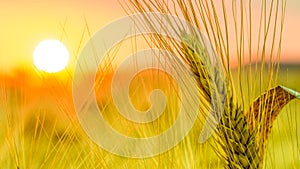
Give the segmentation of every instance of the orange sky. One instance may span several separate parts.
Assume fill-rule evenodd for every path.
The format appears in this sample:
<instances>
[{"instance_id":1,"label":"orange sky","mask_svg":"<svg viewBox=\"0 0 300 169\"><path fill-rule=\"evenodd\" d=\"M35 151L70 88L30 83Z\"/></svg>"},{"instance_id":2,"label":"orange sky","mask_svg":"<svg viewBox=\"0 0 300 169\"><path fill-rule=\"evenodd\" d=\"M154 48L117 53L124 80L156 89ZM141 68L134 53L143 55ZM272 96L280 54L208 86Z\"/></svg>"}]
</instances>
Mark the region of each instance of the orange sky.
<instances>
[{"instance_id":1,"label":"orange sky","mask_svg":"<svg viewBox=\"0 0 300 169\"><path fill-rule=\"evenodd\" d=\"M66 44L70 52L71 57L75 56L73 51L77 50L85 25L84 16L87 21L92 34L94 33L104 25L119 17L125 15L117 0L54 0L50 1L30 0L15 0L6 2L0 1L0 35L1 39L0 44L0 70L8 70L23 63L30 64L32 63L32 54L35 47L39 42L45 39L60 39L62 32L64 23L66 23L62 41ZM88 36L86 33L86 37L85 42Z\"/></svg>"},{"instance_id":2,"label":"orange sky","mask_svg":"<svg viewBox=\"0 0 300 169\"><path fill-rule=\"evenodd\" d=\"M41 40L48 39L59 39L63 37L62 41L67 45L73 59L79 45L80 40L85 27L84 17L86 18L92 35L103 26L116 19L125 15L125 13L118 3L118 0L54 0L50 1L30 0L15 0L11 1L0 1L0 38L0 71L10 70L23 64L28 65L32 65L32 53L35 47ZM300 63L300 2L297 0L288 0L288 4L283 43L283 55L282 60L287 61L296 61ZM65 32L62 37L62 28L65 22ZM83 40L85 42L89 36L86 34Z\"/></svg>"}]
</instances>

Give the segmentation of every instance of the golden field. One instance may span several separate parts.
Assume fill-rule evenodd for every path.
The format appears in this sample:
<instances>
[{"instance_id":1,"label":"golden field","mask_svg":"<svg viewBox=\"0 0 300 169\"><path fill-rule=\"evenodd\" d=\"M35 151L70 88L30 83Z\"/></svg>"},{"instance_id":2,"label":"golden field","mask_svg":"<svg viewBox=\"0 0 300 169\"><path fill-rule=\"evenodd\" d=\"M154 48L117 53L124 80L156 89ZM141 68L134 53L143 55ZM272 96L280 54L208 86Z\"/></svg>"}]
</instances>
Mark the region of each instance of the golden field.
<instances>
[{"instance_id":1,"label":"golden field","mask_svg":"<svg viewBox=\"0 0 300 169\"><path fill-rule=\"evenodd\" d=\"M187 137L171 150L152 158L132 159L117 156L103 150L90 140L79 125L74 108L72 98L72 76L61 76L53 74L47 74L36 72L28 72L20 70L13 73L0 76L0 131L0 168L221 168L222 164L215 154L210 141L200 145L197 140L202 127L198 119ZM178 99L176 99L176 84L167 87L166 83L174 83L167 75L161 72L155 72L158 77L154 78L147 71L138 75L132 82L130 90L131 99L136 108L142 111L148 109L147 95L155 88L160 88L168 94L168 104L164 113L160 118L149 124L140 125L127 121L118 113L110 95L111 74L106 74L103 81L96 87L98 104L105 118L116 130L131 137L147 137L158 134L168 128L176 118ZM275 122L268 144L265 168L300 168L300 150L299 146L300 140L300 118L298 113L300 109L299 101L294 101L286 106ZM300 69L299 65L282 64L277 82L300 92L300 81L299 77ZM255 93L250 93L256 98L260 92L258 86ZM237 76L233 68L233 74L235 81ZM156 78L160 79L159 83L155 83ZM250 79L254 82L255 75Z\"/></svg>"}]
</instances>

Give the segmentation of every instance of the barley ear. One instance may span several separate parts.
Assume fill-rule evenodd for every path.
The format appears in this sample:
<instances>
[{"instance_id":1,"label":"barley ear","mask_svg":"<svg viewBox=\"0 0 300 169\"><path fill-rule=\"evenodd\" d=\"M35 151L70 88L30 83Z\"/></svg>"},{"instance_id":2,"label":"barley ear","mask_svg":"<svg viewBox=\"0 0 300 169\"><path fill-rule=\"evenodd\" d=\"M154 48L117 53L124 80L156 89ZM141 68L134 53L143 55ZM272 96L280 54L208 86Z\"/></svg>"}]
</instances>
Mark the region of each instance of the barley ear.
<instances>
[{"instance_id":1,"label":"barley ear","mask_svg":"<svg viewBox=\"0 0 300 169\"><path fill-rule=\"evenodd\" d=\"M210 112L207 117L205 123L198 140L200 143L206 141L212 134L214 130L216 130L217 125L221 119L222 114L227 94L226 82L225 77L221 70L220 61L215 56L210 56L206 45L210 45L204 43L201 35L189 34L185 32L181 32L181 44L183 48L183 60L190 66L191 70L195 76L199 89L204 92L204 96L206 100L210 103Z\"/></svg>"},{"instance_id":2,"label":"barley ear","mask_svg":"<svg viewBox=\"0 0 300 169\"><path fill-rule=\"evenodd\" d=\"M256 132L257 137L256 138L257 148L259 152L259 156L261 161L263 160L264 152L267 140L272 128L272 125L278 115L285 105L289 103L292 100L296 98L300 99L300 93L286 87L282 86L277 86L267 91L255 100L251 105L249 111L247 111L245 115L247 119L247 122L251 132Z\"/></svg>"},{"instance_id":3,"label":"barley ear","mask_svg":"<svg viewBox=\"0 0 300 169\"><path fill-rule=\"evenodd\" d=\"M242 109L238 104L233 101L233 97L227 100L227 101L223 115L220 123L218 126L218 133L220 141L218 142L222 149L225 155L223 155L223 160L225 163L225 168L232 169L232 168L237 169L246 168L255 169L261 167L256 147L256 137L255 133L251 132L247 124L247 122Z\"/></svg>"},{"instance_id":4,"label":"barley ear","mask_svg":"<svg viewBox=\"0 0 300 169\"><path fill-rule=\"evenodd\" d=\"M260 168L259 160L256 148L255 138L255 134L250 132L247 122L242 109L234 102L234 98L230 86L226 86L225 79L219 71L220 67L212 64L210 60L211 59L202 43L194 35L182 34L182 44L185 52L184 59L191 68L197 79L198 83L198 87L206 93L208 100L211 104L212 114L209 119L215 119L215 121L220 122L216 128L217 136L216 141L220 148L216 152L221 158L225 165L225 168ZM204 131L210 129L202 129ZM218 65L218 62L214 63ZM228 85L232 85L229 82Z\"/></svg>"}]
</instances>

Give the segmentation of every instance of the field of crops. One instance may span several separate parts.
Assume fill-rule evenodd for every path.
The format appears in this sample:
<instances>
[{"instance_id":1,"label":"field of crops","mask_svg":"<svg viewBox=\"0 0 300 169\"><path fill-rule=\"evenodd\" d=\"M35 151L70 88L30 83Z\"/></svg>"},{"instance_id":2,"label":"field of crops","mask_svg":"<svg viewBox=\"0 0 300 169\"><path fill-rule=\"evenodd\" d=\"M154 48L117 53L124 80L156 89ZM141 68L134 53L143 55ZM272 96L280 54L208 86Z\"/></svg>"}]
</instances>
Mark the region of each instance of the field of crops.
<instances>
[{"instance_id":1,"label":"field of crops","mask_svg":"<svg viewBox=\"0 0 300 169\"><path fill-rule=\"evenodd\" d=\"M215 144L210 140L200 145L197 140L202 126L199 118L186 138L173 148L167 152L151 158L135 159L119 157L101 149L84 133L76 117L72 101L71 78L63 78L52 75L34 75L20 72L9 76L1 76L0 85L0 168L222 168L221 163L210 144ZM176 119L178 107L178 101L176 97L176 87L166 87L165 83L173 83L164 73L159 74L161 83L153 83L154 79L148 76L146 72L137 77L131 84L131 96L133 104L140 110L144 110L148 108L147 96L153 88L160 88L169 94L167 106L163 115L157 120L149 124L137 125L123 119L117 111L109 94L111 78L108 74L105 79L97 89L98 104L105 118L116 130L131 137L147 137L155 135L167 129ZM266 152L266 168L300 168L300 162L300 115L300 101L292 101L280 114L274 124ZM300 69L299 65L282 64L277 82L300 92L300 81L299 77ZM256 90L252 97L257 97L260 90L258 86ZM237 73L233 69L233 79L237 79Z\"/></svg>"}]
</instances>

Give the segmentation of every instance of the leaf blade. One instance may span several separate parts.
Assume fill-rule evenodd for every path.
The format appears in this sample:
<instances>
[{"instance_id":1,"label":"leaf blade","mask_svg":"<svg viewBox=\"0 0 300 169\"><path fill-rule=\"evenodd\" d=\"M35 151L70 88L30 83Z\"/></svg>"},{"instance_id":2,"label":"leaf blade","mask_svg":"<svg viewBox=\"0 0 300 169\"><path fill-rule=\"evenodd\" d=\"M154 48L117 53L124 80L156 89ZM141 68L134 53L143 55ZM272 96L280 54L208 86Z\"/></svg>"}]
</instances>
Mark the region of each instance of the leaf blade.
<instances>
[{"instance_id":1,"label":"leaf blade","mask_svg":"<svg viewBox=\"0 0 300 169\"><path fill-rule=\"evenodd\" d=\"M283 108L291 101L296 98L300 100L300 93L284 86L277 86L270 89L257 98L250 106L250 108L245 114L246 119L248 123L249 128L252 132L256 132L257 148L259 152L260 159L263 160L264 151L268 137L271 131L274 122Z\"/></svg>"}]
</instances>

